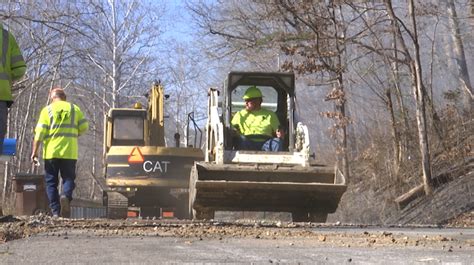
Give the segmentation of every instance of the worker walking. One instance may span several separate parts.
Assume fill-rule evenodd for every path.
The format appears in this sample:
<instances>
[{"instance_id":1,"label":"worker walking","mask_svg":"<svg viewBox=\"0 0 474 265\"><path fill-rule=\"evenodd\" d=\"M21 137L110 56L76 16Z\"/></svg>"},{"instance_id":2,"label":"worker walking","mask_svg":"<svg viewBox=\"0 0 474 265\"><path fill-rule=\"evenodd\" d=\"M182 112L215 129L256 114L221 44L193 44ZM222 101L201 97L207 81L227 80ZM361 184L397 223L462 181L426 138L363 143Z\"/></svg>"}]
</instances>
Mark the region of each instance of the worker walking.
<instances>
[{"instance_id":1,"label":"worker walking","mask_svg":"<svg viewBox=\"0 0 474 265\"><path fill-rule=\"evenodd\" d=\"M3 143L7 128L8 109L13 104L12 89L12 82L21 78L26 73L26 65L18 45L13 35L8 30L4 29L2 24L0 22L0 65L1 63L0 72L0 156L3 152Z\"/></svg>"},{"instance_id":2,"label":"worker walking","mask_svg":"<svg viewBox=\"0 0 474 265\"><path fill-rule=\"evenodd\" d=\"M78 156L78 136L84 134L88 129L88 123L79 107L66 101L66 95L63 89L59 88L55 88L50 93L50 98L52 102L41 111L38 122L36 126L32 153L31 157L32 161L37 161L39 145L43 142L43 155L45 174L46 188L53 217L61 216L66 218L70 216L70 204L75 186L76 168L76 163ZM59 197L58 187L60 173L63 186L63 194Z\"/></svg>"}]
</instances>

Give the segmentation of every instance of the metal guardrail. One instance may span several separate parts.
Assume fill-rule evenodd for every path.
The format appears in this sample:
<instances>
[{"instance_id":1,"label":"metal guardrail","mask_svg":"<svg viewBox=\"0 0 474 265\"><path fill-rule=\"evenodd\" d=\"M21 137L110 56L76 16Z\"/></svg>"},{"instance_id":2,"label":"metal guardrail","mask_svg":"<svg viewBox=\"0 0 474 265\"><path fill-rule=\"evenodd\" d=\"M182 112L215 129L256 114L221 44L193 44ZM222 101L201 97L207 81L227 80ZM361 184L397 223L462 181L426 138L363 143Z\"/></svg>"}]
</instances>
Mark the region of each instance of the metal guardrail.
<instances>
[{"instance_id":1,"label":"metal guardrail","mask_svg":"<svg viewBox=\"0 0 474 265\"><path fill-rule=\"evenodd\" d=\"M106 207L89 207L71 206L71 213L70 218L77 219L87 219L102 218L106 218Z\"/></svg>"}]
</instances>

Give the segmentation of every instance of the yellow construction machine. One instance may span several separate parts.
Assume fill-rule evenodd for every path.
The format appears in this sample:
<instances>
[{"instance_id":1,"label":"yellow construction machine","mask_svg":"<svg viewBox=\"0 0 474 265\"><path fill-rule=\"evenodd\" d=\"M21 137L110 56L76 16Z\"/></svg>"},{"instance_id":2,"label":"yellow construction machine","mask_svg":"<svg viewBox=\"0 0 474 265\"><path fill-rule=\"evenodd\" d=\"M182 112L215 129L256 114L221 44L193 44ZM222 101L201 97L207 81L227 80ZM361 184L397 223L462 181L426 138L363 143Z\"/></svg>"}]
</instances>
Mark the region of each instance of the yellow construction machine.
<instances>
[{"instance_id":1,"label":"yellow construction machine","mask_svg":"<svg viewBox=\"0 0 474 265\"><path fill-rule=\"evenodd\" d=\"M134 108L111 108L105 118L104 125L105 177L107 189L104 200L107 204L107 217L112 218L141 217L172 217L182 219L189 218L189 174L194 161L203 159L203 152L196 143L192 146L179 147L179 133L175 134L175 142L172 147L166 147L165 142L164 90L162 84L154 83L148 96L148 105L146 110L137 104Z\"/></svg>"},{"instance_id":2,"label":"yellow construction machine","mask_svg":"<svg viewBox=\"0 0 474 265\"><path fill-rule=\"evenodd\" d=\"M314 164L310 147L310 137L306 126L295 120L295 78L293 73L231 72L226 80L220 102L217 89L210 89L208 97L208 120L206 126L206 141L205 160L195 163L191 171L190 188L190 214L196 219L213 219L215 211L258 211L291 212L293 221L325 222L328 214L335 211L342 195L347 188L344 175L336 167ZM242 96L249 86L257 86L263 94L263 107L275 112L286 131L285 150L281 152L250 151L236 150L233 142L231 120L233 115L245 106Z\"/></svg>"}]
</instances>

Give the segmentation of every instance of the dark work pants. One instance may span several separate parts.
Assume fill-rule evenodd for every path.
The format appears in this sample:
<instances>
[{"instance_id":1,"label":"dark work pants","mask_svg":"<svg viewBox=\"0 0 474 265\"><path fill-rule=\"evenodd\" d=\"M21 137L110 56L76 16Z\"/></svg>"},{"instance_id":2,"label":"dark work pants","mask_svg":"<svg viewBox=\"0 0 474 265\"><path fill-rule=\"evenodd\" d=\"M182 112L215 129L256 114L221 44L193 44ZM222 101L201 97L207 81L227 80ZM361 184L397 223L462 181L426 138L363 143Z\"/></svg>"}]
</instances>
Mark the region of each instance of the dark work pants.
<instances>
[{"instance_id":1,"label":"dark work pants","mask_svg":"<svg viewBox=\"0 0 474 265\"><path fill-rule=\"evenodd\" d=\"M3 153L3 145L4 139L7 129L7 125L8 111L7 102L5 101L0 101L0 155L4 154Z\"/></svg>"},{"instance_id":2,"label":"dark work pants","mask_svg":"<svg viewBox=\"0 0 474 265\"><path fill-rule=\"evenodd\" d=\"M53 214L60 214L60 198L58 190L59 179L59 175L61 175L62 182L63 188L63 193L71 202L73 192L75 185L76 171L75 173L76 165L77 160L71 159L55 159L48 159L44 160L45 175L46 187L47 194L49 201L51 210Z\"/></svg>"}]
</instances>

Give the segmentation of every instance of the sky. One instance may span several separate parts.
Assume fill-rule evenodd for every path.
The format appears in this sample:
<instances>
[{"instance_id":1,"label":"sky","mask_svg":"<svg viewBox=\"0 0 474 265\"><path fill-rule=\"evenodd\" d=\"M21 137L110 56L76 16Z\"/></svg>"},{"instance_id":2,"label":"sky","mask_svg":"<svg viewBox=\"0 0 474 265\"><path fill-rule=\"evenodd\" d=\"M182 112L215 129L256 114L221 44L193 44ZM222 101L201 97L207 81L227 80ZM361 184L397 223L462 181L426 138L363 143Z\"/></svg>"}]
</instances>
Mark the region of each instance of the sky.
<instances>
[{"instance_id":1,"label":"sky","mask_svg":"<svg viewBox=\"0 0 474 265\"><path fill-rule=\"evenodd\" d=\"M190 12L186 9L184 0L166 0L164 2L167 7L167 16L165 20L166 25L165 26L166 31L163 36L165 38L171 40L173 39L181 41L192 41L193 25L194 25L192 19Z\"/></svg>"}]
</instances>

